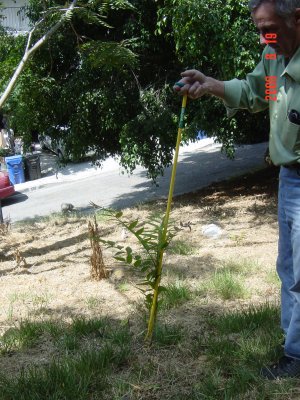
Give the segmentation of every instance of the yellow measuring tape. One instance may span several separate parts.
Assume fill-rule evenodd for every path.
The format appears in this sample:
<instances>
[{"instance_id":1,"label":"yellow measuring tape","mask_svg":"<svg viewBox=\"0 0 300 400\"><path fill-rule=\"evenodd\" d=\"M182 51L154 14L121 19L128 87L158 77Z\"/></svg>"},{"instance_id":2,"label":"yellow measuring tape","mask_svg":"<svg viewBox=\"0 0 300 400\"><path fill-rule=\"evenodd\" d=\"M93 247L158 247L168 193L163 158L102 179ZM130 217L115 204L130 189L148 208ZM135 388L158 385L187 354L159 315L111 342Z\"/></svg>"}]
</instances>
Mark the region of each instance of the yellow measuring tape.
<instances>
[{"instance_id":1,"label":"yellow measuring tape","mask_svg":"<svg viewBox=\"0 0 300 400\"><path fill-rule=\"evenodd\" d=\"M168 226L175 183L176 172L177 168L179 151L182 135L182 131L184 127L184 117L187 101L187 95L184 95L182 101L182 105L179 124L178 131L175 153L173 163L168 199L166 213L164 218L162 238L162 243L165 243L167 235ZM146 340L151 341L156 318L157 310L157 304L159 292L159 288L161 280L162 265L164 250L162 247L159 254L159 261L157 269L157 279L155 283L152 305L151 307Z\"/></svg>"}]
</instances>

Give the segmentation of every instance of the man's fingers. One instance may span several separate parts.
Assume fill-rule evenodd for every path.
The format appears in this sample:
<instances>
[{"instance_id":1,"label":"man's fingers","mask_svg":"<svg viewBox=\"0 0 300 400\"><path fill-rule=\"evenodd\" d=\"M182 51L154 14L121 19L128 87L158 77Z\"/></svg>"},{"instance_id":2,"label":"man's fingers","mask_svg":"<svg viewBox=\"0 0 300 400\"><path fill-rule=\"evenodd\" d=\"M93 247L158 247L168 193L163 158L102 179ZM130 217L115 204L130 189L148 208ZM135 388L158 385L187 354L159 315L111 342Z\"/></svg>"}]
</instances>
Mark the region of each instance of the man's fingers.
<instances>
[{"instance_id":1,"label":"man's fingers","mask_svg":"<svg viewBox=\"0 0 300 400\"><path fill-rule=\"evenodd\" d=\"M199 89L200 85L201 84L197 81L193 83L190 87L188 93L189 96L194 96L196 91Z\"/></svg>"},{"instance_id":2,"label":"man's fingers","mask_svg":"<svg viewBox=\"0 0 300 400\"><path fill-rule=\"evenodd\" d=\"M194 94L196 97L197 98L201 97L206 93L204 87L203 89L203 85L201 85L195 90Z\"/></svg>"},{"instance_id":3,"label":"man's fingers","mask_svg":"<svg viewBox=\"0 0 300 400\"><path fill-rule=\"evenodd\" d=\"M173 88L178 94L183 95L187 94L190 98L195 99L201 97L205 92L205 91L203 87L203 79L204 75L200 72L196 70L187 70L181 73L182 79L177 82L174 86Z\"/></svg>"},{"instance_id":4,"label":"man's fingers","mask_svg":"<svg viewBox=\"0 0 300 400\"><path fill-rule=\"evenodd\" d=\"M178 94L183 95L187 94L190 98L195 99L201 97L206 93L205 84L206 80L206 76L198 70L193 69L191 70L187 70L181 73L182 79L175 84L173 88Z\"/></svg>"},{"instance_id":5,"label":"man's fingers","mask_svg":"<svg viewBox=\"0 0 300 400\"><path fill-rule=\"evenodd\" d=\"M203 86L197 81L192 84L185 83L181 81L179 86L178 83L173 86L174 91L176 91L179 95L183 95L187 94L191 99L196 99L203 96L205 94L205 90Z\"/></svg>"},{"instance_id":6,"label":"man's fingers","mask_svg":"<svg viewBox=\"0 0 300 400\"><path fill-rule=\"evenodd\" d=\"M205 93L204 87L197 81L191 86L188 92L188 96L193 99L196 99L204 95Z\"/></svg>"},{"instance_id":7,"label":"man's fingers","mask_svg":"<svg viewBox=\"0 0 300 400\"><path fill-rule=\"evenodd\" d=\"M194 75L195 77L197 71L195 70L187 70L183 72L182 71L181 75L184 79L184 77L190 78L194 78Z\"/></svg>"}]
</instances>

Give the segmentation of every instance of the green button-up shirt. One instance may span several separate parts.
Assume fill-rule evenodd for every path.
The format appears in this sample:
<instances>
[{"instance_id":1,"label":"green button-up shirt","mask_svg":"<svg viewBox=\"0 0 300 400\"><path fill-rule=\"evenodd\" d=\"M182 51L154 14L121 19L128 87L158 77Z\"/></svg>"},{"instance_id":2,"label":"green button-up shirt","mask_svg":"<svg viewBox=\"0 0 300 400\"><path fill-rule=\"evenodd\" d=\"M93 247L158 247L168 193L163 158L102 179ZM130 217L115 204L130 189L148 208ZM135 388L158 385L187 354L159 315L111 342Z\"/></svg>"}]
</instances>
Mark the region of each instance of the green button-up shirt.
<instances>
[{"instance_id":1,"label":"green button-up shirt","mask_svg":"<svg viewBox=\"0 0 300 400\"><path fill-rule=\"evenodd\" d=\"M262 55L262 59L253 72L247 75L245 80L241 80L235 79L225 82L225 99L224 103L227 109L228 116L233 116L238 109L246 109L253 113L261 111L269 108L270 122L270 138L269 142L270 154L272 160L275 165L286 165L298 162L300 163L300 126L296 123L291 122L288 117L290 110L297 110L300 116L300 46L286 67L284 57L277 55L277 59L273 60L267 60L264 55L276 52L270 46L266 46ZM265 100L266 82L265 80L266 76L277 76L277 95L270 95L272 97L277 96L277 100Z\"/></svg>"}]
</instances>

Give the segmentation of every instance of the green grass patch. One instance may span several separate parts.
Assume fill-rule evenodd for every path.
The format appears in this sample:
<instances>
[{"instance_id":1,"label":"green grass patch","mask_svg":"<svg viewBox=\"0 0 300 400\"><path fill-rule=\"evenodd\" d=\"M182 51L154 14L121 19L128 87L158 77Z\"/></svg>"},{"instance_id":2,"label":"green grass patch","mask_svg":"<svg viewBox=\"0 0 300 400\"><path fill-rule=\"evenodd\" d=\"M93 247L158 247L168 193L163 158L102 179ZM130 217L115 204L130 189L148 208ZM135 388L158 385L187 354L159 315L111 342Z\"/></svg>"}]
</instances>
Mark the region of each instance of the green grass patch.
<instances>
[{"instance_id":1,"label":"green grass patch","mask_svg":"<svg viewBox=\"0 0 300 400\"><path fill-rule=\"evenodd\" d=\"M117 330L110 330L106 335L106 336L110 341L113 345L121 346L126 347L130 342L131 338L128 325L128 321L125 321L119 326Z\"/></svg>"},{"instance_id":2,"label":"green grass patch","mask_svg":"<svg viewBox=\"0 0 300 400\"><path fill-rule=\"evenodd\" d=\"M183 337L183 333L181 328L177 326L169 326L164 324L164 325L157 323L154 330L153 337L153 341L157 344L161 346L168 346L175 345L179 343Z\"/></svg>"},{"instance_id":3,"label":"green grass patch","mask_svg":"<svg viewBox=\"0 0 300 400\"><path fill-rule=\"evenodd\" d=\"M290 397L283 395L289 393L293 385L292 380L286 380L280 384L270 385L270 382L263 380L259 375L260 367L269 364L281 355L280 342L282 338L280 326L279 308L275 305L265 304L258 307L250 307L246 309L227 313L218 317L212 318L208 321L210 333L204 341L198 342L202 349L204 348L209 361L203 380L199 384L194 386L192 399L200 398L207 399L254 399L258 400L275 399L286 399ZM278 396L280 392L283 397Z\"/></svg>"},{"instance_id":4,"label":"green grass patch","mask_svg":"<svg viewBox=\"0 0 300 400\"><path fill-rule=\"evenodd\" d=\"M255 261L247 259L237 260L230 259L223 262L220 267L216 269L212 277L199 285L195 293L200 296L215 296L224 300L231 300L245 298L249 295L244 283L244 279L260 268L259 264Z\"/></svg>"},{"instance_id":5,"label":"green grass patch","mask_svg":"<svg viewBox=\"0 0 300 400\"><path fill-rule=\"evenodd\" d=\"M279 326L279 307L270 303L216 315L212 312L202 314L201 328L190 332L175 324L167 323L160 319L155 328L152 346L143 344L144 330L138 332L133 341L129 328L128 321L118 323L103 319L91 319L77 318L69 324L51 321L40 323L27 322L13 332L27 339L31 346L38 346L40 338L44 344L46 338L50 343L56 359L51 359L43 366L27 366L16 376L4 375L4 368L0 373L0 400L65 400L147 398L171 400L250 400L290 400L294 389L298 386L297 380L286 380L279 382L269 382L258 377L261 366L272 363L280 354L281 332ZM17 362L13 355L5 361Z\"/></svg>"},{"instance_id":6,"label":"green grass patch","mask_svg":"<svg viewBox=\"0 0 300 400\"><path fill-rule=\"evenodd\" d=\"M272 271L268 271L265 278L266 282L272 285L276 285L276 286L280 287L280 280L276 271L276 270L273 269Z\"/></svg>"},{"instance_id":7,"label":"green grass patch","mask_svg":"<svg viewBox=\"0 0 300 400\"><path fill-rule=\"evenodd\" d=\"M104 330L107 325L107 321L104 319L88 319L81 317L82 318L77 318L73 320L72 324L70 326L70 330L73 335L77 337L87 336L92 334L98 336L102 336Z\"/></svg>"},{"instance_id":8,"label":"green grass patch","mask_svg":"<svg viewBox=\"0 0 300 400\"><path fill-rule=\"evenodd\" d=\"M232 273L237 274L244 276L250 275L253 272L261 269L261 267L257 261L249 259L242 259L238 260L234 259L229 259L222 263L222 268L224 271L228 271Z\"/></svg>"},{"instance_id":9,"label":"green grass patch","mask_svg":"<svg viewBox=\"0 0 300 400\"><path fill-rule=\"evenodd\" d=\"M167 249L167 253L175 255L175 254L180 255L189 255L196 254L194 253L198 250L185 241L179 240L173 240L170 244L170 245Z\"/></svg>"},{"instance_id":10,"label":"green grass patch","mask_svg":"<svg viewBox=\"0 0 300 400\"><path fill-rule=\"evenodd\" d=\"M87 337L100 338L105 335L110 338L121 332L123 334L127 327L123 327L119 330L105 333L105 329L107 329L107 321L104 319L95 319L75 318L70 325L63 325L56 321L44 321L38 322L26 320L20 323L19 327L11 328L0 338L0 352L3 354L35 346L41 336L45 335L49 336L60 349L71 350L77 350L80 346L80 339Z\"/></svg>"},{"instance_id":11,"label":"green grass patch","mask_svg":"<svg viewBox=\"0 0 300 400\"><path fill-rule=\"evenodd\" d=\"M3 336L0 339L0 352L3 354L22 349L34 346L38 339L43 333L43 324L35 322L23 321L18 328L11 328L5 332Z\"/></svg>"},{"instance_id":12,"label":"green grass patch","mask_svg":"<svg viewBox=\"0 0 300 400\"><path fill-rule=\"evenodd\" d=\"M177 281L177 282L169 284L165 287L165 291L162 292L160 297L159 304L160 309L164 309L165 310L180 306L182 304L193 298L193 294L190 288L181 281Z\"/></svg>"},{"instance_id":13,"label":"green grass patch","mask_svg":"<svg viewBox=\"0 0 300 400\"><path fill-rule=\"evenodd\" d=\"M80 349L80 342L79 338L73 335L68 332L65 333L65 334L59 337L56 341L56 346L61 350L67 352L73 352Z\"/></svg>"},{"instance_id":14,"label":"green grass patch","mask_svg":"<svg viewBox=\"0 0 300 400\"><path fill-rule=\"evenodd\" d=\"M124 363L128 356L128 352L107 345L100 349L82 352L74 358L67 357L58 361L54 359L46 368L31 368L22 371L19 377L13 380L0 376L0 381L1 399L6 400L18 399L23 400L53 399L69 399L84 400L90 397L91 391L100 395L103 390L107 387L107 377L111 368L116 368Z\"/></svg>"},{"instance_id":15,"label":"green grass patch","mask_svg":"<svg viewBox=\"0 0 300 400\"><path fill-rule=\"evenodd\" d=\"M217 318L212 320L213 325L221 334L236 333L240 332L246 329L250 331L259 328L263 326L267 326L273 330L280 325L280 311L278 306L273 304L268 303L258 306L251 306L245 309L226 314L221 317L223 318Z\"/></svg>"},{"instance_id":16,"label":"green grass patch","mask_svg":"<svg viewBox=\"0 0 300 400\"><path fill-rule=\"evenodd\" d=\"M51 335L48 340L53 339L52 344L56 349L56 356L45 367L32 366L22 369L21 373L13 378L0 373L0 400L6 400L71 399L76 399L101 398L101 394L108 386L108 378L114 370L120 368L127 363L130 356L131 337L127 322L120 324L111 324L106 320L86 320L82 318L78 318L69 325L63 325L55 322L39 323L27 322L23 324L3 336L8 340L9 335L13 335L14 341L14 349L18 348L16 343L24 343L26 338L28 345L35 346L38 342L39 337L46 333Z\"/></svg>"},{"instance_id":17,"label":"green grass patch","mask_svg":"<svg viewBox=\"0 0 300 400\"><path fill-rule=\"evenodd\" d=\"M242 277L232 272L226 268L222 268L217 270L211 280L210 284L208 285L208 289L212 291L212 293L224 300L228 300L241 298L245 298L247 294L245 287L243 284Z\"/></svg>"}]
</instances>

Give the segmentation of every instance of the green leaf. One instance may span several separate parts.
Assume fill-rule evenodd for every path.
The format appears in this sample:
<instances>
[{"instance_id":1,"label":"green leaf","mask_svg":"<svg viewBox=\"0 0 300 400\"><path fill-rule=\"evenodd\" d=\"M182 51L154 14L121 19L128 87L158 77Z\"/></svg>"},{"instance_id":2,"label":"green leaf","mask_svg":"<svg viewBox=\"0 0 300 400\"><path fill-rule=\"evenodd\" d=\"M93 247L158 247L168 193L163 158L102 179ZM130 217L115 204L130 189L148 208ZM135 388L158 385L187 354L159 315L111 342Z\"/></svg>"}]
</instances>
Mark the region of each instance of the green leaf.
<instances>
[{"instance_id":1,"label":"green leaf","mask_svg":"<svg viewBox=\"0 0 300 400\"><path fill-rule=\"evenodd\" d=\"M139 286L149 286L149 282L147 281L141 281L143 282L139 282Z\"/></svg>"},{"instance_id":2,"label":"green leaf","mask_svg":"<svg viewBox=\"0 0 300 400\"><path fill-rule=\"evenodd\" d=\"M150 293L145 296L145 301L147 305L151 305L152 303L153 298L153 294Z\"/></svg>"},{"instance_id":3,"label":"green leaf","mask_svg":"<svg viewBox=\"0 0 300 400\"><path fill-rule=\"evenodd\" d=\"M158 288L158 292L159 294L163 292L167 292L168 291L166 287L162 286L159 286Z\"/></svg>"},{"instance_id":4,"label":"green leaf","mask_svg":"<svg viewBox=\"0 0 300 400\"><path fill-rule=\"evenodd\" d=\"M134 233L136 234L134 235L138 236L142 234L144 230L144 228L142 228L140 229Z\"/></svg>"},{"instance_id":5,"label":"green leaf","mask_svg":"<svg viewBox=\"0 0 300 400\"><path fill-rule=\"evenodd\" d=\"M136 220L132 222L128 227L129 230L131 230L135 228L138 223L138 220Z\"/></svg>"},{"instance_id":6,"label":"green leaf","mask_svg":"<svg viewBox=\"0 0 300 400\"><path fill-rule=\"evenodd\" d=\"M115 256L113 257L118 261L122 262L126 262L126 258Z\"/></svg>"},{"instance_id":7,"label":"green leaf","mask_svg":"<svg viewBox=\"0 0 300 400\"><path fill-rule=\"evenodd\" d=\"M137 260L133 263L134 267L140 267L142 263L142 260L139 259Z\"/></svg>"},{"instance_id":8,"label":"green leaf","mask_svg":"<svg viewBox=\"0 0 300 400\"><path fill-rule=\"evenodd\" d=\"M156 278L156 272L154 271L150 271L152 272L149 272L146 276L147 281L149 282L152 281L150 282L155 282Z\"/></svg>"}]
</instances>

